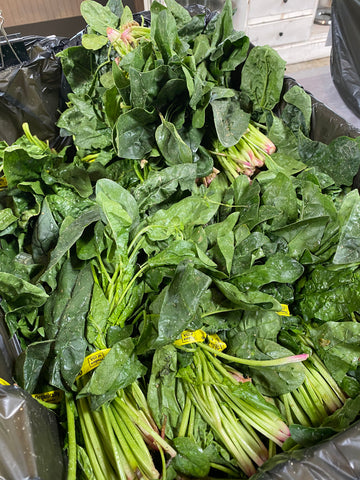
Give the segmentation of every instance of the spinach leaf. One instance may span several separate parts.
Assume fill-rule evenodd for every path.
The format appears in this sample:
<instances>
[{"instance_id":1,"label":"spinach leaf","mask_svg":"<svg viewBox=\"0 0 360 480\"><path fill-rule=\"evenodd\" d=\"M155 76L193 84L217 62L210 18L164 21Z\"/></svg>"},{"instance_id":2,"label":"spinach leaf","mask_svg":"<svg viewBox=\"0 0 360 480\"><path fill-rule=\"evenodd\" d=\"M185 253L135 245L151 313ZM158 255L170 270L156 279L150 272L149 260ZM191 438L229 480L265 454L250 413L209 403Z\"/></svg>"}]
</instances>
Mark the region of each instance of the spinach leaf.
<instances>
[{"instance_id":1,"label":"spinach leaf","mask_svg":"<svg viewBox=\"0 0 360 480\"><path fill-rule=\"evenodd\" d=\"M42 287L31 283L10 273L4 272L0 272L0 294L2 298L2 301L6 302L7 308L12 311L27 311L33 308L42 306L46 302L48 295Z\"/></svg>"},{"instance_id":2,"label":"spinach leaf","mask_svg":"<svg viewBox=\"0 0 360 480\"><path fill-rule=\"evenodd\" d=\"M274 282L279 283L286 283L293 284L300 278L304 271L304 267L298 262L285 254L279 252L267 259L264 265L255 265L250 268L249 271L232 278L232 282L240 289L244 291L248 291L251 289L259 290L265 284Z\"/></svg>"},{"instance_id":3,"label":"spinach leaf","mask_svg":"<svg viewBox=\"0 0 360 480\"><path fill-rule=\"evenodd\" d=\"M80 396L91 395L91 402L92 408L97 408L105 402L112 400L116 395L118 390L130 385L146 373L146 368L137 358L134 352L134 342L132 338L127 338L116 343L102 361L93 373L89 380L79 393Z\"/></svg>"},{"instance_id":4,"label":"spinach leaf","mask_svg":"<svg viewBox=\"0 0 360 480\"><path fill-rule=\"evenodd\" d=\"M63 72L73 92L79 95L87 94L93 82L94 66L94 56L92 52L87 50L82 46L73 46L75 47L70 47L58 53L60 58ZM64 110L63 114L66 116L68 114L68 110Z\"/></svg>"},{"instance_id":5,"label":"spinach leaf","mask_svg":"<svg viewBox=\"0 0 360 480\"><path fill-rule=\"evenodd\" d=\"M291 88L284 94L283 98L287 103L292 105L301 112L305 123L304 128L304 132L307 136L310 131L310 126L312 111L312 107L311 98L309 94L305 92L305 90L299 86L296 85ZM282 115L283 119L285 117ZM295 130L292 128L293 132Z\"/></svg>"},{"instance_id":6,"label":"spinach leaf","mask_svg":"<svg viewBox=\"0 0 360 480\"><path fill-rule=\"evenodd\" d=\"M263 112L265 110L272 110L279 101L282 89L285 66L285 62L276 51L268 46L256 46L251 49L243 67L240 86L240 90L249 96L253 103L253 107L255 111Z\"/></svg>"},{"instance_id":7,"label":"spinach leaf","mask_svg":"<svg viewBox=\"0 0 360 480\"><path fill-rule=\"evenodd\" d=\"M178 265L174 276L169 286L166 290L160 310L157 324L158 336L155 342L156 348L168 344L174 341L180 336L182 331L188 329L196 329L200 327L200 320L198 316L198 309L202 296L210 285L211 279L206 275L193 267L192 263L187 263Z\"/></svg>"},{"instance_id":8,"label":"spinach leaf","mask_svg":"<svg viewBox=\"0 0 360 480\"><path fill-rule=\"evenodd\" d=\"M328 145L318 142L313 141L303 135L300 137L299 150L302 162L310 166L317 166L334 180L335 184L339 186L343 185L347 186L351 185L354 177L358 171L360 166L360 150L358 142L354 139L346 137L339 137L335 139Z\"/></svg>"},{"instance_id":9,"label":"spinach leaf","mask_svg":"<svg viewBox=\"0 0 360 480\"><path fill-rule=\"evenodd\" d=\"M59 233L59 229L50 209L46 197L42 204L42 208L33 231L32 244L32 254L34 261L43 264L47 263L49 253L51 249L57 242Z\"/></svg>"},{"instance_id":10,"label":"spinach leaf","mask_svg":"<svg viewBox=\"0 0 360 480\"><path fill-rule=\"evenodd\" d=\"M47 158L47 155L39 149L36 151L30 152L19 146L14 145L9 147L5 150L3 164L4 173L7 180L7 184L9 188L16 187L19 182L27 181L31 181L39 179L44 164Z\"/></svg>"},{"instance_id":11,"label":"spinach leaf","mask_svg":"<svg viewBox=\"0 0 360 480\"><path fill-rule=\"evenodd\" d=\"M177 29L176 20L169 10L165 8L157 10L156 5L151 5L152 20L151 35L155 42L161 54L163 60L165 64L169 64L172 57L177 54L180 55L187 50L187 45L180 40Z\"/></svg>"},{"instance_id":12,"label":"spinach leaf","mask_svg":"<svg viewBox=\"0 0 360 480\"><path fill-rule=\"evenodd\" d=\"M37 393L37 388L42 388L38 383L45 365L48 358L53 340L46 340L48 341L37 342L33 342L24 349L16 360L15 366L15 370L17 381L22 388L31 393Z\"/></svg>"},{"instance_id":13,"label":"spinach leaf","mask_svg":"<svg viewBox=\"0 0 360 480\"><path fill-rule=\"evenodd\" d=\"M234 91L230 92L233 95L222 98L217 94L210 101L213 113L216 132L221 144L225 147L229 147L235 145L240 139L247 129L250 118L250 114L243 111L240 105L239 97L238 93Z\"/></svg>"},{"instance_id":14,"label":"spinach leaf","mask_svg":"<svg viewBox=\"0 0 360 480\"><path fill-rule=\"evenodd\" d=\"M103 35L107 34L106 30L108 26L109 27L117 28L119 21L119 17L107 6L103 6L93 0L84 0L81 4L80 10L82 15L89 26L94 30L99 33Z\"/></svg>"},{"instance_id":15,"label":"spinach leaf","mask_svg":"<svg viewBox=\"0 0 360 480\"><path fill-rule=\"evenodd\" d=\"M11 208L5 208L1 210L0 211L0 232L7 229L7 228L15 222L16 222L18 218L13 213Z\"/></svg>"},{"instance_id":16,"label":"spinach leaf","mask_svg":"<svg viewBox=\"0 0 360 480\"><path fill-rule=\"evenodd\" d=\"M259 309L281 311L281 304L273 297L265 293L253 290L242 292L237 286L230 282L214 279L214 283L223 295L234 304L245 310L252 310Z\"/></svg>"},{"instance_id":17,"label":"spinach leaf","mask_svg":"<svg viewBox=\"0 0 360 480\"><path fill-rule=\"evenodd\" d=\"M276 312L256 310L256 311L246 311L238 325L227 332L227 337L228 353L236 356L240 358L251 358L262 359L277 358L292 355L292 352L277 343L277 336L280 331L282 324L281 318ZM253 380L258 390L264 395L275 396L289 392L297 388L303 383L305 376L304 367L300 364L290 364L277 367L243 368Z\"/></svg>"},{"instance_id":18,"label":"spinach leaf","mask_svg":"<svg viewBox=\"0 0 360 480\"><path fill-rule=\"evenodd\" d=\"M325 322L332 321L337 321L350 318L352 312L360 310L360 297L359 290L360 274L358 270L354 270L350 268L338 271L334 271L321 265L315 267L311 274L307 276L307 281L299 292L296 298L298 302L300 312L305 320L317 319Z\"/></svg>"},{"instance_id":19,"label":"spinach leaf","mask_svg":"<svg viewBox=\"0 0 360 480\"><path fill-rule=\"evenodd\" d=\"M166 436L171 439L175 436L174 432L179 426L182 416L185 400L185 395L180 382L177 378L177 350L171 343L155 350L152 361L152 367L147 389L147 400L157 425L160 429L166 419L165 432Z\"/></svg>"},{"instance_id":20,"label":"spinach leaf","mask_svg":"<svg viewBox=\"0 0 360 480\"><path fill-rule=\"evenodd\" d=\"M71 106L62 114L56 125L61 129L62 136L71 135L75 135L76 143L78 147L87 150L105 149L112 145L112 139L111 130L102 118L101 113L96 111L96 107L87 99L73 93L69 93L69 98L71 102Z\"/></svg>"},{"instance_id":21,"label":"spinach leaf","mask_svg":"<svg viewBox=\"0 0 360 480\"><path fill-rule=\"evenodd\" d=\"M178 437L173 440L177 453L172 463L176 471L184 475L196 478L199 478L207 476L210 470L210 462L208 457L204 451L195 443L193 439L185 437Z\"/></svg>"},{"instance_id":22,"label":"spinach leaf","mask_svg":"<svg viewBox=\"0 0 360 480\"><path fill-rule=\"evenodd\" d=\"M314 253L319 249L324 233L326 227L328 223L329 217L325 216L319 216L321 217L316 217L304 219L273 230L272 234L284 238L288 244L289 254L292 257L299 260L306 249Z\"/></svg>"},{"instance_id":23,"label":"spinach leaf","mask_svg":"<svg viewBox=\"0 0 360 480\"><path fill-rule=\"evenodd\" d=\"M341 228L340 236L336 251L333 260L333 264L352 264L360 262L360 201L358 197L357 200L354 204L348 217L345 224Z\"/></svg>"},{"instance_id":24,"label":"spinach leaf","mask_svg":"<svg viewBox=\"0 0 360 480\"><path fill-rule=\"evenodd\" d=\"M154 141L155 125L154 126L155 114L149 112L142 108L137 107L119 116L115 126L115 143L118 155L122 158L137 159L141 159L152 150Z\"/></svg>"},{"instance_id":25,"label":"spinach leaf","mask_svg":"<svg viewBox=\"0 0 360 480\"><path fill-rule=\"evenodd\" d=\"M84 360L87 344L85 337L85 321L88 313L93 283L93 277L89 264L76 273L69 265L70 261L66 261L64 269L64 285L68 282L67 289L68 296L59 290L54 293L53 303L58 314L56 319L51 319L47 323L47 332L49 339L53 339L49 368L49 383L54 386L61 389L73 389L75 380L82 366ZM61 298L61 302L57 305L56 298L59 294Z\"/></svg>"},{"instance_id":26,"label":"spinach leaf","mask_svg":"<svg viewBox=\"0 0 360 480\"><path fill-rule=\"evenodd\" d=\"M162 169L161 172L151 172L147 180L142 183L133 191L133 195L141 211L151 208L165 201L180 188L182 191L189 190L191 191L194 187L197 174L197 166L191 163L191 164L176 165Z\"/></svg>"},{"instance_id":27,"label":"spinach leaf","mask_svg":"<svg viewBox=\"0 0 360 480\"><path fill-rule=\"evenodd\" d=\"M272 220L272 228L275 229L293 222L297 220L298 216L298 201L296 191L291 178L279 172L274 179L265 185L262 194L262 200L264 205L270 205L276 208L282 214Z\"/></svg>"},{"instance_id":28,"label":"spinach leaf","mask_svg":"<svg viewBox=\"0 0 360 480\"><path fill-rule=\"evenodd\" d=\"M94 205L87 210L77 218L75 219L70 218L68 223L65 227L60 229L58 241L54 249L50 255L50 260L44 273L47 273L60 262L77 240L83 233L84 229L100 218L99 208Z\"/></svg>"},{"instance_id":29,"label":"spinach leaf","mask_svg":"<svg viewBox=\"0 0 360 480\"><path fill-rule=\"evenodd\" d=\"M191 163L193 158L191 149L183 140L179 134L174 124L161 117L161 124L156 128L155 136L158 147L164 158L168 166L184 163Z\"/></svg>"},{"instance_id":30,"label":"spinach leaf","mask_svg":"<svg viewBox=\"0 0 360 480\"><path fill-rule=\"evenodd\" d=\"M327 427L307 427L302 425L294 424L290 426L291 439L298 444L303 447L309 447L327 439L337 432L331 428Z\"/></svg>"},{"instance_id":31,"label":"spinach leaf","mask_svg":"<svg viewBox=\"0 0 360 480\"><path fill-rule=\"evenodd\" d=\"M348 321L338 322L329 321L318 327L310 327L309 331L317 352L324 362L332 376L338 384L341 384L347 372L357 367L360 354L359 340L360 330L360 324Z\"/></svg>"}]
</instances>

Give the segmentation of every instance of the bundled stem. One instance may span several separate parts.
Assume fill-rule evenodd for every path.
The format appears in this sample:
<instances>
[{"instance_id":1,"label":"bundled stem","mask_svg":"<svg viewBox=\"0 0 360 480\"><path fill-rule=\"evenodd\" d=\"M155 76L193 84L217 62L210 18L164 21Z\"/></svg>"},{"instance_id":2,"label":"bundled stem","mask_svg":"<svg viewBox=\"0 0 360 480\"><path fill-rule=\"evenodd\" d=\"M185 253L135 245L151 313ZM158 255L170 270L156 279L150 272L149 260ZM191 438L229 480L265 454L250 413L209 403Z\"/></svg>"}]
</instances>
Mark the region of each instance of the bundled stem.
<instances>
[{"instance_id":1,"label":"bundled stem","mask_svg":"<svg viewBox=\"0 0 360 480\"><path fill-rule=\"evenodd\" d=\"M208 351L198 348L194 352L193 363L191 367L192 374L180 375L184 379L187 392L187 396L181 424L179 430L179 435L189 435L192 412L196 409L213 431L216 437L229 452L243 472L250 477L255 471L257 466L262 465L270 455L257 431L279 446L289 437L289 429L282 419L278 410L264 399L251 383L238 382L235 378L241 378L241 374L234 376L234 369L228 371L221 361Z\"/></svg>"},{"instance_id":2,"label":"bundled stem","mask_svg":"<svg viewBox=\"0 0 360 480\"><path fill-rule=\"evenodd\" d=\"M314 352L304 363L305 379L303 383L300 387L293 391L281 396L281 401L285 411L288 424L298 423L305 426L317 427L324 421L327 416L331 414L345 403L346 397L329 373L324 365L317 355Z\"/></svg>"},{"instance_id":3,"label":"bundled stem","mask_svg":"<svg viewBox=\"0 0 360 480\"><path fill-rule=\"evenodd\" d=\"M146 402L145 397L138 384L133 384L124 390L120 390L114 400L95 411L91 409L89 398L85 397L77 399L76 404L67 397L67 414L69 434L69 467L68 480L75 480L76 476L76 452L77 448L81 449L82 454L87 456L92 472L92 477L96 480L133 480L137 479L152 480L160 478L160 473L154 465L153 452L160 452L159 456L164 457L162 464L166 465L165 456L174 457L176 452L159 433ZM82 442L75 438L75 408L80 426Z\"/></svg>"},{"instance_id":4,"label":"bundled stem","mask_svg":"<svg viewBox=\"0 0 360 480\"><path fill-rule=\"evenodd\" d=\"M216 158L230 181L232 181L241 174L251 177L255 174L256 170L264 166L265 156L275 152L275 146L251 121L246 132L234 146L224 148L217 139L214 143L213 149L211 152Z\"/></svg>"}]
</instances>

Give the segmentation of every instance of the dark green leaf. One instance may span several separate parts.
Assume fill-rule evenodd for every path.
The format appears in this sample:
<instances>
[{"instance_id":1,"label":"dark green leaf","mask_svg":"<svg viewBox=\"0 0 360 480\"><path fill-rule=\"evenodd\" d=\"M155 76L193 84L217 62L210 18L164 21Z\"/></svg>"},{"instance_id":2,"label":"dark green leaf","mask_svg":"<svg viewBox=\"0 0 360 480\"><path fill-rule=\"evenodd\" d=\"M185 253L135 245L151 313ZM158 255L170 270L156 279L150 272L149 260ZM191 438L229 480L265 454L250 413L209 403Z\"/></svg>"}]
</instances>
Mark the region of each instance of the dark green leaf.
<instances>
[{"instance_id":1,"label":"dark green leaf","mask_svg":"<svg viewBox=\"0 0 360 480\"><path fill-rule=\"evenodd\" d=\"M302 425L294 424L290 426L291 436L292 440L298 444L303 447L309 447L318 443L330 437L337 432L331 428L325 427L307 427Z\"/></svg>"},{"instance_id":2,"label":"dark green leaf","mask_svg":"<svg viewBox=\"0 0 360 480\"><path fill-rule=\"evenodd\" d=\"M182 417L182 412L184 405L184 393L177 379L177 349L172 345L166 345L156 350L152 360L152 368L147 390L147 400L152 413L159 428L164 424L166 418L166 424L165 431L167 438L173 438L174 434L172 430L179 426L179 422Z\"/></svg>"},{"instance_id":3,"label":"dark green leaf","mask_svg":"<svg viewBox=\"0 0 360 480\"><path fill-rule=\"evenodd\" d=\"M259 111L268 110L272 110L279 101L282 90L285 66L286 63L275 50L268 46L255 46L250 52L242 70L241 82L240 89L249 96L253 103L254 110Z\"/></svg>"},{"instance_id":4,"label":"dark green leaf","mask_svg":"<svg viewBox=\"0 0 360 480\"><path fill-rule=\"evenodd\" d=\"M90 266L88 265L78 272L72 272L71 268L65 267L69 273L65 277L75 280L70 286L71 292L69 297L65 298L62 292L58 292L62 298L61 307L61 311L56 326L56 333L54 341L51 363L49 367L50 375L49 383L56 387L69 389L74 388L74 383L83 363L87 346L87 342L85 338L85 320L88 313L93 283L93 278ZM60 306L57 305L54 307L59 310ZM51 334L50 339L54 338Z\"/></svg>"},{"instance_id":5,"label":"dark green leaf","mask_svg":"<svg viewBox=\"0 0 360 480\"><path fill-rule=\"evenodd\" d=\"M309 166L316 166L331 177L337 186L344 185L351 186L354 178L360 167L360 149L359 145L355 139L342 136L335 139L328 145L318 142L313 141L306 137L302 136L299 148L302 161Z\"/></svg>"},{"instance_id":6,"label":"dark green leaf","mask_svg":"<svg viewBox=\"0 0 360 480\"><path fill-rule=\"evenodd\" d=\"M299 301L299 306L303 316L306 320L317 319L324 321L336 321L344 319L349 319L351 313L360 309L360 278L359 271L353 272L351 268L338 271L332 271L319 264L308 277L300 296Z\"/></svg>"},{"instance_id":7,"label":"dark green leaf","mask_svg":"<svg viewBox=\"0 0 360 480\"><path fill-rule=\"evenodd\" d=\"M206 477L208 475L210 468L210 462L208 457L204 451L195 443L193 439L186 437L178 437L173 440L175 448L178 452L172 463L173 463L175 469L180 473L187 476L198 478Z\"/></svg>"},{"instance_id":8,"label":"dark green leaf","mask_svg":"<svg viewBox=\"0 0 360 480\"><path fill-rule=\"evenodd\" d=\"M158 337L156 340L156 347L171 343L178 338L183 330L198 326L198 307L202 296L211 283L211 279L206 275L195 269L191 263L187 263L179 265L169 287L166 291L160 312L158 323Z\"/></svg>"},{"instance_id":9,"label":"dark green leaf","mask_svg":"<svg viewBox=\"0 0 360 480\"><path fill-rule=\"evenodd\" d=\"M156 141L160 151L164 157L166 162L169 166L182 163L192 163L192 152L190 148L182 139L173 123L161 118L161 123L156 130L155 135Z\"/></svg>"},{"instance_id":10,"label":"dark green leaf","mask_svg":"<svg viewBox=\"0 0 360 480\"><path fill-rule=\"evenodd\" d=\"M235 145L240 139L247 129L250 118L250 115L241 109L238 94L232 90L233 96L225 98L217 98L210 101L213 112L216 131L221 144L225 147L229 147Z\"/></svg>"},{"instance_id":11,"label":"dark green leaf","mask_svg":"<svg viewBox=\"0 0 360 480\"><path fill-rule=\"evenodd\" d=\"M100 219L100 215L99 208L94 205L87 210L77 218L69 223L64 229L60 230L58 242L55 248L51 253L50 260L47 267L47 271L51 270L68 252L82 234L85 228Z\"/></svg>"},{"instance_id":12,"label":"dark green leaf","mask_svg":"<svg viewBox=\"0 0 360 480\"><path fill-rule=\"evenodd\" d=\"M155 129L154 121L157 115L153 113L150 113L141 108L134 108L128 112L120 115L116 123L115 129L116 133L116 137L115 141L118 155L122 158L137 159L141 159L152 150L155 139L154 137Z\"/></svg>"},{"instance_id":13,"label":"dark green leaf","mask_svg":"<svg viewBox=\"0 0 360 480\"><path fill-rule=\"evenodd\" d=\"M88 382L81 391L79 395L85 395L90 394L93 396L92 403L92 407L99 407L101 404L114 398L118 390L130 385L137 379L145 374L146 369L139 361L134 353L134 344L133 339L127 338L115 344L96 369Z\"/></svg>"},{"instance_id":14,"label":"dark green leaf","mask_svg":"<svg viewBox=\"0 0 360 480\"><path fill-rule=\"evenodd\" d=\"M353 206L345 224L342 227L339 240L333 261L336 264L347 264L360 263L360 201L359 198Z\"/></svg>"},{"instance_id":15,"label":"dark green leaf","mask_svg":"<svg viewBox=\"0 0 360 480\"><path fill-rule=\"evenodd\" d=\"M89 26L94 30L99 33L103 35L107 34L106 30L108 26L109 27L117 28L119 21L119 17L107 6L103 6L97 2L93 0L84 0L81 4L80 9L82 15Z\"/></svg>"},{"instance_id":16,"label":"dark green leaf","mask_svg":"<svg viewBox=\"0 0 360 480\"><path fill-rule=\"evenodd\" d=\"M42 208L33 231L32 246L32 254L35 262L43 263L47 260L50 250L56 243L58 238L59 230L57 223L56 223L48 204L46 197L42 204Z\"/></svg>"},{"instance_id":17,"label":"dark green leaf","mask_svg":"<svg viewBox=\"0 0 360 480\"><path fill-rule=\"evenodd\" d=\"M316 328L314 327L310 329L312 341L314 342L315 348L327 367L336 382L341 383L345 375L348 371L357 367L360 355L360 346L359 342L360 332L360 324L353 322L336 322L328 321L321 326Z\"/></svg>"}]
</instances>

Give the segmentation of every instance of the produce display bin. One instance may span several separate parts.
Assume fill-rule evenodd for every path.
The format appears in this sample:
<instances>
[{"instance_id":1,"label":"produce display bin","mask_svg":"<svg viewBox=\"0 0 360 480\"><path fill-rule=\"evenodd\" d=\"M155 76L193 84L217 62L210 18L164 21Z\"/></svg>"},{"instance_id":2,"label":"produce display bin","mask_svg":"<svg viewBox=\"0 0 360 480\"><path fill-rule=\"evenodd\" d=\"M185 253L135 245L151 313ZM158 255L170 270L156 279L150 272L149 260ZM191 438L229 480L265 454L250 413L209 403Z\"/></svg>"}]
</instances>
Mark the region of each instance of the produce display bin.
<instances>
[{"instance_id":1,"label":"produce display bin","mask_svg":"<svg viewBox=\"0 0 360 480\"><path fill-rule=\"evenodd\" d=\"M0 385L0 477L9 480L23 480L33 478L44 480L61 480L66 478L66 468L60 444L59 430L54 415L20 388L16 386ZM53 51L66 48L66 41L52 38L30 40L36 51L28 69L19 67L1 72L4 95L0 108L0 138L10 143L21 134L20 127L24 121L32 121L33 132L43 138L51 138L55 148L62 143L57 131L56 124L59 106L64 100L61 94L65 91L58 62L54 60ZM279 454L264 464L252 478L256 480L294 480L298 479L315 480L348 480L360 477L360 423L355 423L351 427L331 438L312 447ZM348 123L315 98L310 93L312 101L311 139L327 143L342 135L354 138L360 135L360 131ZM0 378L10 382L13 372L13 361L20 350L15 337L10 341L0 315ZM32 88L25 98L29 100L29 105L11 96L10 86L18 81L18 89ZM298 84L293 78L285 77L283 95L293 86ZM360 171L354 179L353 188L360 188ZM30 99L34 97L34 92L39 96L35 106L31 105ZM282 110L282 102L278 108Z\"/></svg>"}]
</instances>

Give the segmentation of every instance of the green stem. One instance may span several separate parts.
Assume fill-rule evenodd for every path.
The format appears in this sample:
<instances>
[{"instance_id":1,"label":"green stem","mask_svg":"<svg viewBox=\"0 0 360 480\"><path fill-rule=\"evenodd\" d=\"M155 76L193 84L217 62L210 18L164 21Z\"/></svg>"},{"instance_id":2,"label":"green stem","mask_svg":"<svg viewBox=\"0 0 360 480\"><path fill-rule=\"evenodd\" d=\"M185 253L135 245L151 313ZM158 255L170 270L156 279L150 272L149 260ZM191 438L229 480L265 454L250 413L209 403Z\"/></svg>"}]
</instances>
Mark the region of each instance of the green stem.
<instances>
[{"instance_id":1,"label":"green stem","mask_svg":"<svg viewBox=\"0 0 360 480\"><path fill-rule=\"evenodd\" d=\"M113 453L115 462L116 469L121 480L127 480L131 478L135 479L135 473L131 476L129 476L130 472L130 468L126 470L128 470L128 476L125 471L125 465L128 463L125 461L125 457L118 444L113 428L114 419L112 414L108 405L102 405L102 411L105 421L107 429L107 433Z\"/></svg>"},{"instance_id":2,"label":"green stem","mask_svg":"<svg viewBox=\"0 0 360 480\"><path fill-rule=\"evenodd\" d=\"M202 382L195 387L192 383L188 385L191 395L193 404L198 408L205 421L209 424L221 441L237 462L240 468L249 476L255 473L255 469L250 459L246 453L240 446L238 442L234 443L235 437L232 430L234 428L231 422L228 422L215 398L210 386L206 384L207 376L207 372L202 369L203 365L194 357L195 370Z\"/></svg>"},{"instance_id":3,"label":"green stem","mask_svg":"<svg viewBox=\"0 0 360 480\"><path fill-rule=\"evenodd\" d=\"M302 385L292 392L293 395L309 418L312 426L318 426L321 422L321 417L317 409L309 397L303 385Z\"/></svg>"},{"instance_id":4,"label":"green stem","mask_svg":"<svg viewBox=\"0 0 360 480\"><path fill-rule=\"evenodd\" d=\"M68 465L67 480L76 480L76 475L77 459L76 461L77 453L76 435L75 422L75 414L74 416L75 405L72 394L66 391L65 396L66 411L67 419L68 443Z\"/></svg>"},{"instance_id":5,"label":"green stem","mask_svg":"<svg viewBox=\"0 0 360 480\"><path fill-rule=\"evenodd\" d=\"M128 284L123 291L118 301L118 303L121 303L125 296L132 286L139 276L140 277L149 267L149 265L145 262L140 268L138 271L132 278Z\"/></svg>"},{"instance_id":6,"label":"green stem","mask_svg":"<svg viewBox=\"0 0 360 480\"><path fill-rule=\"evenodd\" d=\"M276 453L276 444L272 441L270 439L269 444L268 450L269 454L269 458L271 458L276 455L277 451Z\"/></svg>"},{"instance_id":7,"label":"green stem","mask_svg":"<svg viewBox=\"0 0 360 480\"><path fill-rule=\"evenodd\" d=\"M254 436L249 434L241 422L237 422L237 420L233 413L230 409L225 403L221 403L221 409L224 415L228 422L228 429L231 424L231 430L229 430L229 434L231 434L231 438L235 441L235 438L240 447L253 462L259 466L263 464L268 458L268 453L265 447L259 439L255 440Z\"/></svg>"},{"instance_id":8,"label":"green stem","mask_svg":"<svg viewBox=\"0 0 360 480\"><path fill-rule=\"evenodd\" d=\"M114 298L114 292L118 290L118 280L121 270L122 266L122 262L120 260L111 278L106 271L104 272L106 275L108 280L108 284L106 290L105 295L109 302L110 306L110 310L112 310L113 306Z\"/></svg>"},{"instance_id":9,"label":"green stem","mask_svg":"<svg viewBox=\"0 0 360 480\"><path fill-rule=\"evenodd\" d=\"M336 394L341 402L343 403L346 401L346 397L333 378L329 373L325 366L316 353L313 353L310 358L310 362L312 362L314 366L319 372L329 385Z\"/></svg>"},{"instance_id":10,"label":"green stem","mask_svg":"<svg viewBox=\"0 0 360 480\"><path fill-rule=\"evenodd\" d=\"M191 438L195 437L194 436L195 422L196 413L195 406L193 405L191 405L190 415L189 419L187 435Z\"/></svg>"},{"instance_id":11,"label":"green stem","mask_svg":"<svg viewBox=\"0 0 360 480\"><path fill-rule=\"evenodd\" d=\"M153 418L148 405L146 398L137 381L136 381L131 384L130 388L132 399L133 399L138 410L144 412L146 418L152 428L156 431L158 430L157 426ZM124 391L124 399L130 403L128 394Z\"/></svg>"},{"instance_id":12,"label":"green stem","mask_svg":"<svg viewBox=\"0 0 360 480\"><path fill-rule=\"evenodd\" d=\"M190 416L191 408L191 401L189 395L187 395L186 398L184 409L183 409L181 421L177 436L180 437L185 437L188 426Z\"/></svg>"},{"instance_id":13,"label":"green stem","mask_svg":"<svg viewBox=\"0 0 360 480\"><path fill-rule=\"evenodd\" d=\"M214 349L211 347L203 343L199 343L198 346L203 349L207 350L218 356L223 358L231 362L256 367L275 366L286 365L286 364L302 362L308 358L309 354L302 354L268 360L260 360L244 359L229 355Z\"/></svg>"},{"instance_id":14,"label":"green stem","mask_svg":"<svg viewBox=\"0 0 360 480\"><path fill-rule=\"evenodd\" d=\"M284 394L283 397L287 403L290 410L295 417L301 425L306 426L311 426L311 422L310 422L308 417L301 407L300 408L293 396L291 392Z\"/></svg>"},{"instance_id":15,"label":"green stem","mask_svg":"<svg viewBox=\"0 0 360 480\"><path fill-rule=\"evenodd\" d=\"M294 422L292 416L289 402L288 397L286 394L284 394L280 397L282 402L285 409L285 414L287 422L288 425L292 425Z\"/></svg>"},{"instance_id":16,"label":"green stem","mask_svg":"<svg viewBox=\"0 0 360 480\"><path fill-rule=\"evenodd\" d=\"M134 468L135 472L138 469L149 478L159 478L159 474L155 468L151 455L139 431L121 406L120 402L114 402L114 415L116 418L118 426L121 431L124 440L121 443L122 446L130 464Z\"/></svg>"},{"instance_id":17,"label":"green stem","mask_svg":"<svg viewBox=\"0 0 360 480\"><path fill-rule=\"evenodd\" d=\"M166 480L167 476L167 472L166 461L165 455L163 450L160 446L159 449L161 460L162 469L161 480Z\"/></svg>"},{"instance_id":18,"label":"green stem","mask_svg":"<svg viewBox=\"0 0 360 480\"><path fill-rule=\"evenodd\" d=\"M236 472L233 470L223 465L212 462L210 462L211 469L212 468L222 472L226 473L230 475L234 475Z\"/></svg>"},{"instance_id":19,"label":"green stem","mask_svg":"<svg viewBox=\"0 0 360 480\"><path fill-rule=\"evenodd\" d=\"M307 370L308 370L309 381L311 379L314 385L314 389L319 399L319 401L325 405L331 413L342 406L343 404L328 383L316 369L309 363Z\"/></svg>"},{"instance_id":20,"label":"green stem","mask_svg":"<svg viewBox=\"0 0 360 480\"><path fill-rule=\"evenodd\" d=\"M115 479L114 473L106 456L101 442L98 436L97 430L94 426L87 400L85 397L78 400L78 408L80 423L86 449L96 480L104 480Z\"/></svg>"},{"instance_id":21,"label":"green stem","mask_svg":"<svg viewBox=\"0 0 360 480\"><path fill-rule=\"evenodd\" d=\"M133 165L136 176L139 178L140 183L143 183L144 181L144 179L139 169L139 167L137 163L138 162L134 162L134 164Z\"/></svg>"},{"instance_id":22,"label":"green stem","mask_svg":"<svg viewBox=\"0 0 360 480\"><path fill-rule=\"evenodd\" d=\"M145 432L153 439L155 443L161 446L171 457L175 457L177 452L155 431L153 429L146 421L142 418L141 413L131 406L126 404L122 404L123 408L141 430ZM119 398L115 398L113 402L117 402L121 401Z\"/></svg>"}]
</instances>

